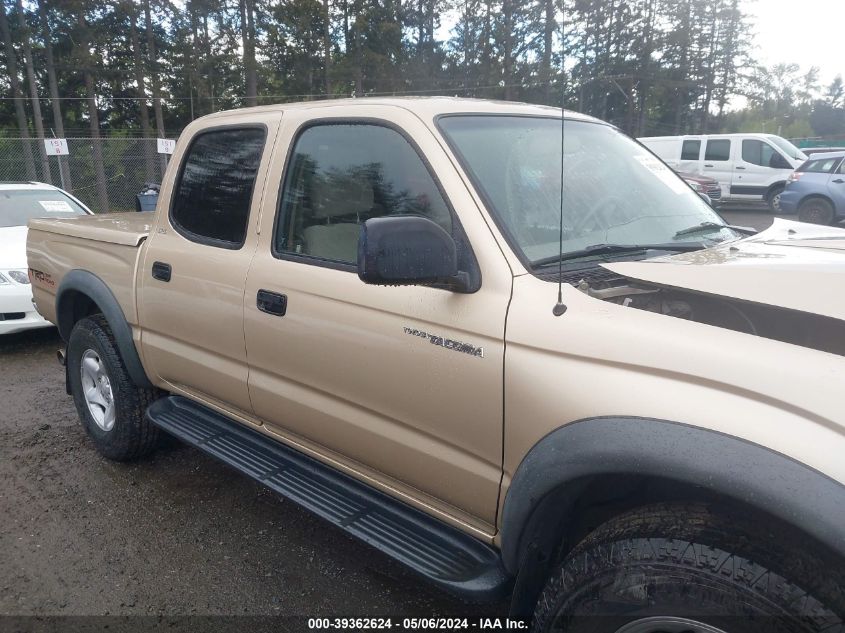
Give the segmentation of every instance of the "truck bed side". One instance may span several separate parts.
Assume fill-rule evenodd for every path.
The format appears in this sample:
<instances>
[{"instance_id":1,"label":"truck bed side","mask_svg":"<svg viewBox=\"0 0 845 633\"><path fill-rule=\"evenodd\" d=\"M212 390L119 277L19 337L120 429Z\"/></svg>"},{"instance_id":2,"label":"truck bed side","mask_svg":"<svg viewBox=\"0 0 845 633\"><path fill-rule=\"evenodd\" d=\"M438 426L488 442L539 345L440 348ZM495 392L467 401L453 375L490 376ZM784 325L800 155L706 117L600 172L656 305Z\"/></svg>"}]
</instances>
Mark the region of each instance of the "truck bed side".
<instances>
[{"instance_id":1,"label":"truck bed side","mask_svg":"<svg viewBox=\"0 0 845 633\"><path fill-rule=\"evenodd\" d=\"M28 262L36 307L46 319L58 325L56 306L57 293L64 278L72 270L84 270L94 275L104 282L118 302L129 325L137 325L137 311L135 291L135 279L141 253L141 245L149 233L151 216L127 213L102 215L59 220L31 220L27 244Z\"/></svg>"}]
</instances>

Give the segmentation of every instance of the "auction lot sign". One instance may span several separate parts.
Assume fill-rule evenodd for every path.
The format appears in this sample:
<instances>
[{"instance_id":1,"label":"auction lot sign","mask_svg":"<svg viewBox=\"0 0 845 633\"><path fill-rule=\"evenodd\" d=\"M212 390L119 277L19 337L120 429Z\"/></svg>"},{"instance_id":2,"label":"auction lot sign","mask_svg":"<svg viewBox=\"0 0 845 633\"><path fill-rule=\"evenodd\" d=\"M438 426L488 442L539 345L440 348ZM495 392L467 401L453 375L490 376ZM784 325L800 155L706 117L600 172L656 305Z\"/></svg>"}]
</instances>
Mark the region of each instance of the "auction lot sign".
<instances>
[{"instance_id":1,"label":"auction lot sign","mask_svg":"<svg viewBox=\"0 0 845 633\"><path fill-rule=\"evenodd\" d=\"M69 155L69 150L67 140L63 138L54 138L50 139L45 139L44 142L46 154L50 156L58 156Z\"/></svg>"}]
</instances>

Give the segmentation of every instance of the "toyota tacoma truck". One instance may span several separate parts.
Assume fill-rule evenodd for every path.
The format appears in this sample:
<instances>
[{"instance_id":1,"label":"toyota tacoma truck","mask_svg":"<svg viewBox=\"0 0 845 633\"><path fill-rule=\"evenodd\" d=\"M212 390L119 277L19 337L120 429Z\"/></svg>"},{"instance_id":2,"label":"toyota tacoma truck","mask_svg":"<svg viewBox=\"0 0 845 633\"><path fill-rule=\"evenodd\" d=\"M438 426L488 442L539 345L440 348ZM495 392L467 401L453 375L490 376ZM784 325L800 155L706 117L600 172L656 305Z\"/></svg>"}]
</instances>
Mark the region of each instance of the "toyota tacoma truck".
<instances>
[{"instance_id":1,"label":"toyota tacoma truck","mask_svg":"<svg viewBox=\"0 0 845 633\"><path fill-rule=\"evenodd\" d=\"M209 115L187 126L168 167L155 214L117 214L30 222L27 259L38 310L61 330L67 385L85 430L102 456L124 462L150 453L164 431L221 460L469 602L510 600L511 612L541 631L682 632L842 632L845 613L845 313L845 230L779 221L762 233L730 226L656 156L607 123L553 108L472 99L367 99L267 106Z\"/></svg>"}]
</instances>

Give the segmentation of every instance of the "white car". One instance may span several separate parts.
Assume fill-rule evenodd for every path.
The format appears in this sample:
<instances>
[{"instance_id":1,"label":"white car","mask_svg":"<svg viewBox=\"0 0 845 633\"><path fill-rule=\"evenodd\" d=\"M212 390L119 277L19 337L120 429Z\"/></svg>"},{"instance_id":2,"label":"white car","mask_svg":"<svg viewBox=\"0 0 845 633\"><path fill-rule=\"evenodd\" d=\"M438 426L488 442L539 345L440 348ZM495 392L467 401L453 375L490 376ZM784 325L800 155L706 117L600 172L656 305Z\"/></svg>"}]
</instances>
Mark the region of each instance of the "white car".
<instances>
[{"instance_id":1,"label":"white car","mask_svg":"<svg viewBox=\"0 0 845 633\"><path fill-rule=\"evenodd\" d=\"M0 335L14 333L29 329L51 327L51 323L42 318L33 305L26 252L27 228L28 221L33 218L59 218L92 213L83 203L68 193L56 187L40 183L0 183Z\"/></svg>"}]
</instances>

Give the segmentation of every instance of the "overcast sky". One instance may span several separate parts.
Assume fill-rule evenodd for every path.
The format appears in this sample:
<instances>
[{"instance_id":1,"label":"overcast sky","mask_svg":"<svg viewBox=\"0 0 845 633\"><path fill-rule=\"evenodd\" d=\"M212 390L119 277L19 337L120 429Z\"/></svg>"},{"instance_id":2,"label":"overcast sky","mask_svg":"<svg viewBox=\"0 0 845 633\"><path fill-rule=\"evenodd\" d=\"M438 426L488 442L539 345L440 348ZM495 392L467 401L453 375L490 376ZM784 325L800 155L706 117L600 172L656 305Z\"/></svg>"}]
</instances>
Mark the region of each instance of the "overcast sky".
<instances>
[{"instance_id":1,"label":"overcast sky","mask_svg":"<svg viewBox=\"0 0 845 633\"><path fill-rule=\"evenodd\" d=\"M764 66L779 63L799 63L804 71L815 65L820 68L820 80L823 85L829 84L837 74L845 74L845 56L842 44L845 39L845 0L741 0L745 11L751 16L756 32L757 57Z\"/></svg>"}]
</instances>

